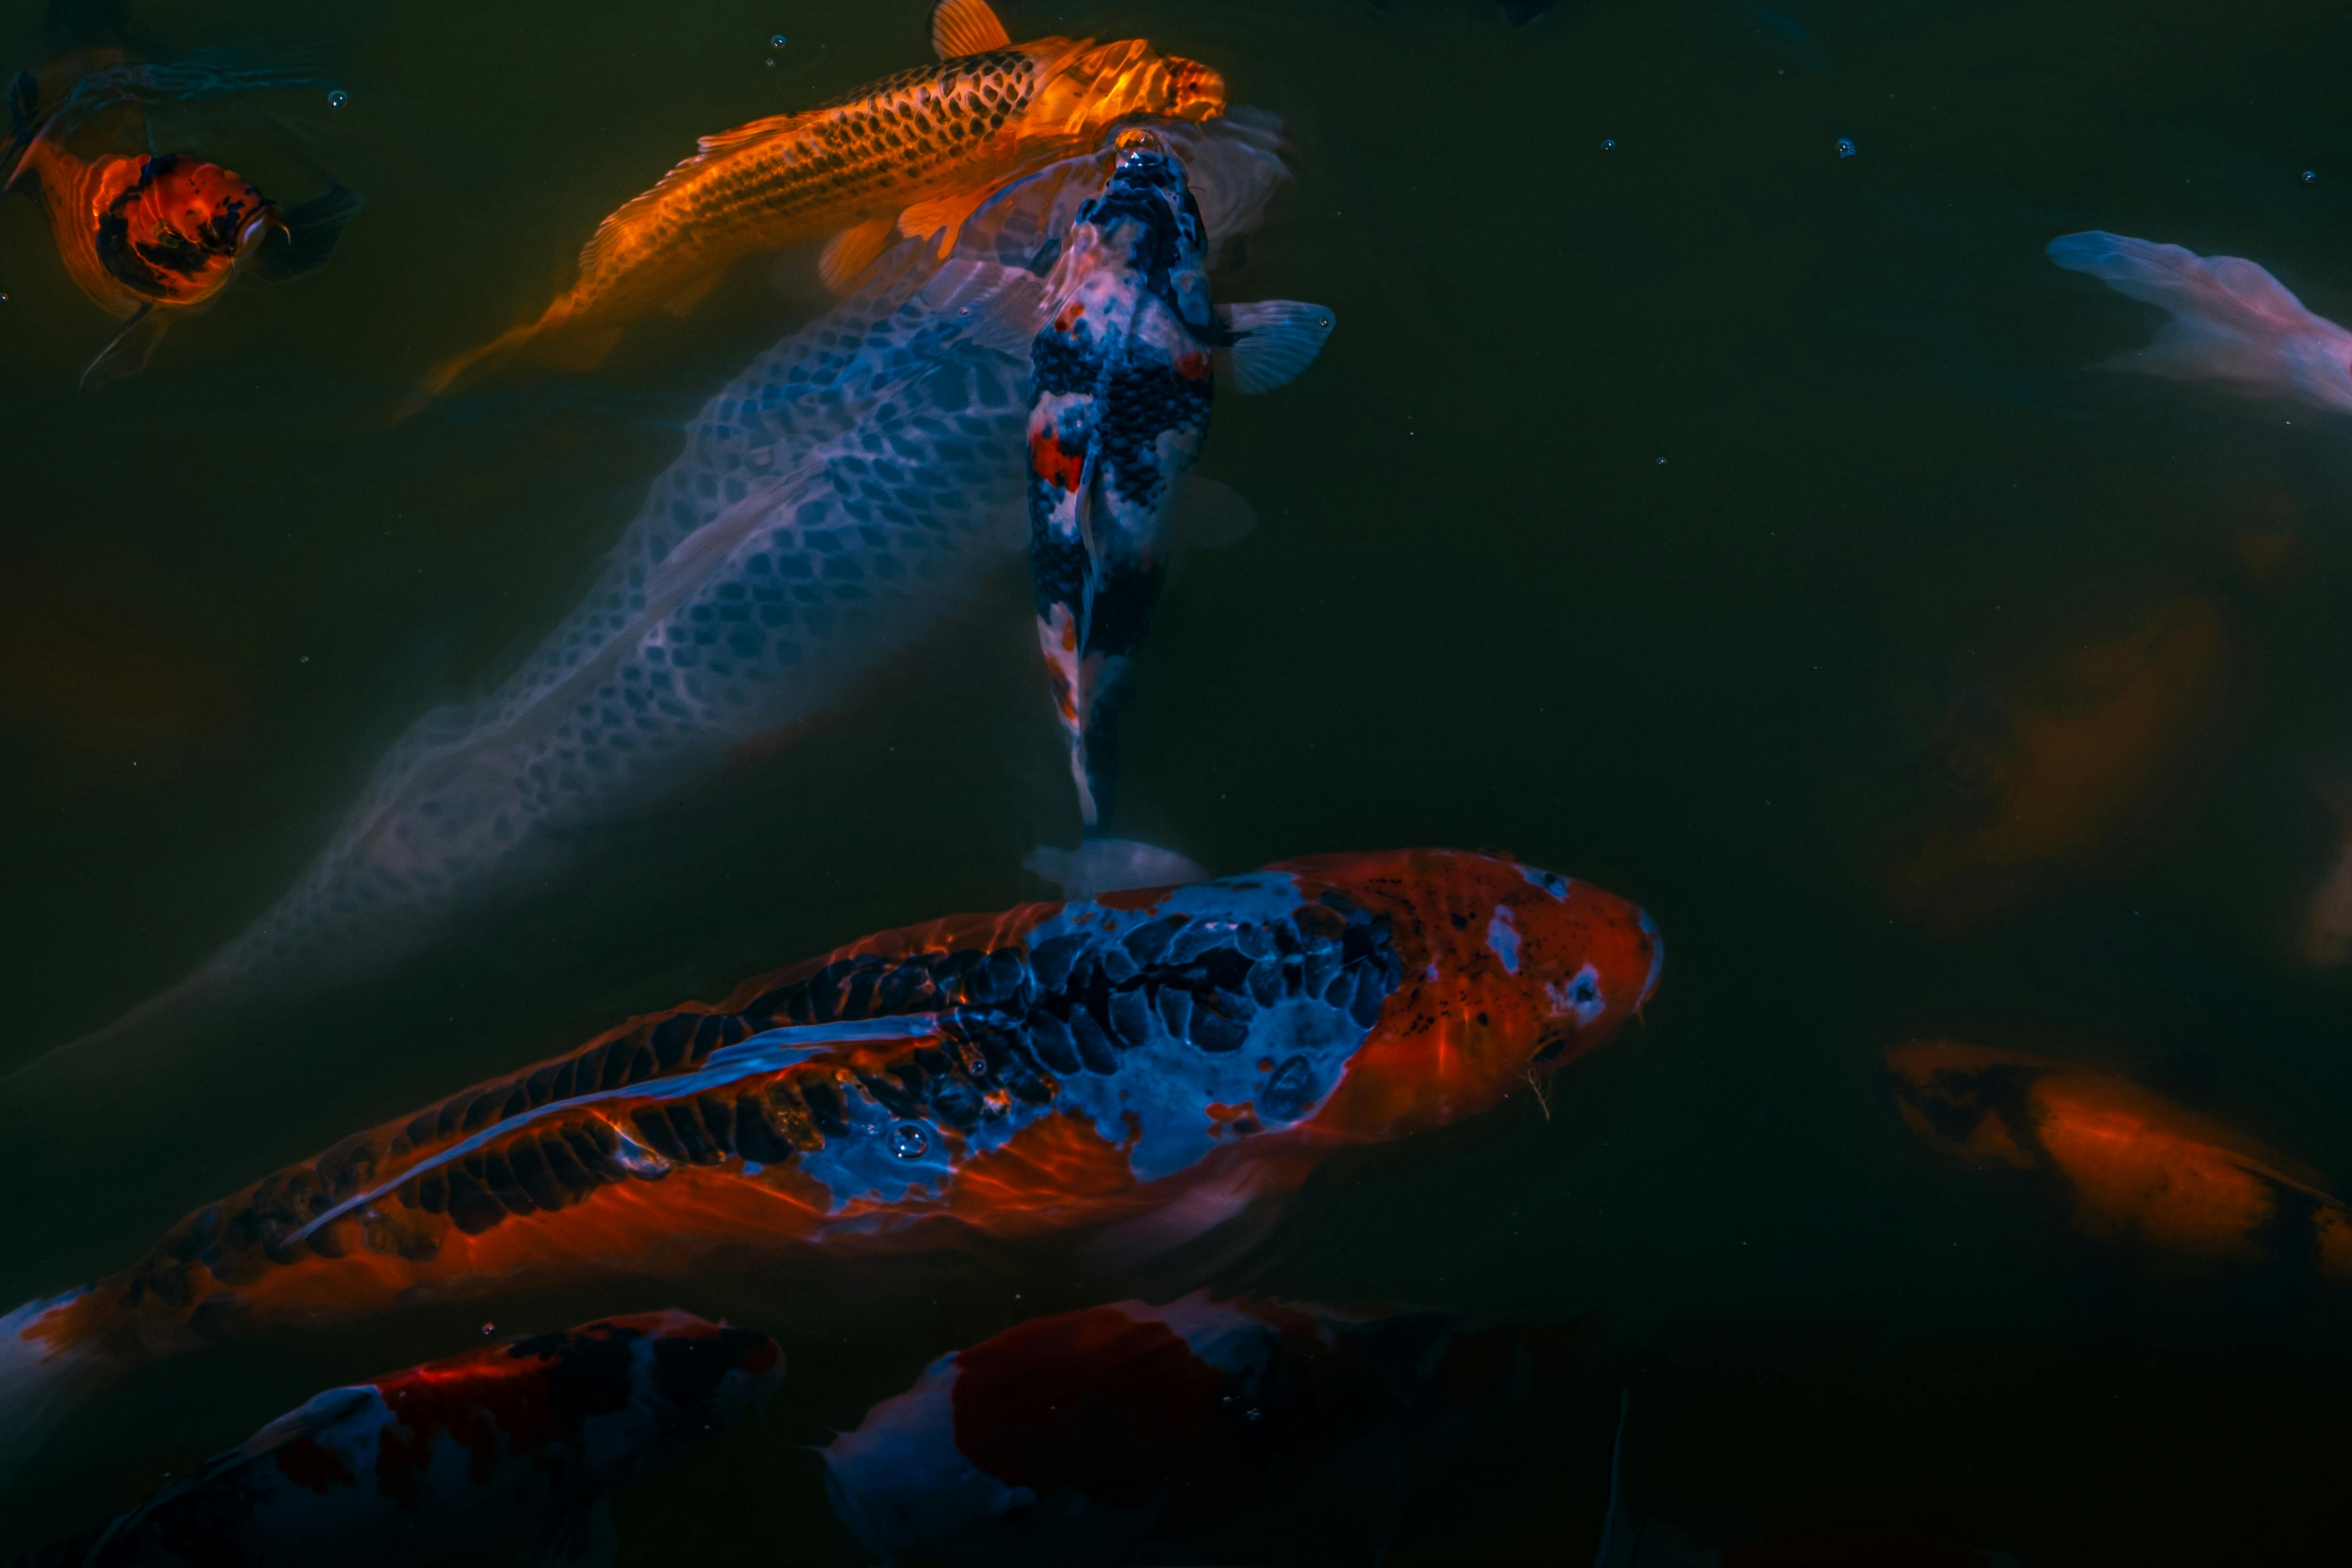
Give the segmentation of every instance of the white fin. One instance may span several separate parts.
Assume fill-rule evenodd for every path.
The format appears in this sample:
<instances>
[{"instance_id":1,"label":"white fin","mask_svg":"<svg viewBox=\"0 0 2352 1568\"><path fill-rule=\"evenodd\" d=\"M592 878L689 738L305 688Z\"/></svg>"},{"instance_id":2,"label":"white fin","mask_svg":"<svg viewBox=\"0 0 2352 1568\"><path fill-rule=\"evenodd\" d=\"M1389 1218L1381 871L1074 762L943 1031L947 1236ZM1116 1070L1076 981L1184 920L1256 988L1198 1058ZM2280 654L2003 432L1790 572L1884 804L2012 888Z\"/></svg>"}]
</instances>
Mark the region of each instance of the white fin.
<instances>
[{"instance_id":1,"label":"white fin","mask_svg":"<svg viewBox=\"0 0 2352 1568\"><path fill-rule=\"evenodd\" d=\"M26 1304L0 1317L0 1481L41 1451L49 1430L64 1413L70 1396L102 1377L108 1370L108 1358L89 1341L54 1347L27 1332L48 1312L68 1306L93 1288L85 1287Z\"/></svg>"},{"instance_id":2,"label":"white fin","mask_svg":"<svg viewBox=\"0 0 2352 1568\"><path fill-rule=\"evenodd\" d=\"M857 277L878 257L891 239L894 219L883 218L869 220L839 232L825 245L818 260L818 272L825 286L837 293L846 293Z\"/></svg>"},{"instance_id":3,"label":"white fin","mask_svg":"<svg viewBox=\"0 0 2352 1568\"><path fill-rule=\"evenodd\" d=\"M1084 841L1076 851L1041 846L1023 860L1024 868L1061 889L1066 899L1087 899L1105 892L1181 885L1208 879L1209 872L1176 851L1138 841L1111 838L1096 838Z\"/></svg>"},{"instance_id":4,"label":"white fin","mask_svg":"<svg viewBox=\"0 0 2352 1568\"><path fill-rule=\"evenodd\" d=\"M612 1568L619 1555L619 1540L610 1496L599 1495L591 1500L566 1508L551 1521L536 1552L525 1560L536 1568Z\"/></svg>"},{"instance_id":5,"label":"white fin","mask_svg":"<svg viewBox=\"0 0 2352 1568\"><path fill-rule=\"evenodd\" d=\"M1102 1268L1123 1268L1139 1265L1222 1229L1249 1210L1265 1191L1265 1172L1262 1164L1245 1162L1202 1184L1187 1188L1171 1200L1136 1217L1114 1224L1090 1241L1084 1249L1087 1261ZM1226 1252L1236 1256L1260 1238L1261 1226L1237 1237Z\"/></svg>"},{"instance_id":6,"label":"white fin","mask_svg":"<svg viewBox=\"0 0 2352 1568\"><path fill-rule=\"evenodd\" d=\"M976 319L972 334L973 341L989 349L1025 356L1044 323L1045 298L1045 281L1016 269L1010 270L1003 284L984 306L973 306Z\"/></svg>"},{"instance_id":7,"label":"white fin","mask_svg":"<svg viewBox=\"0 0 2352 1568\"><path fill-rule=\"evenodd\" d=\"M1255 531L1259 519L1251 505L1228 485L1193 474L1186 477L1171 510L1171 535L1180 548L1221 549L1231 547Z\"/></svg>"},{"instance_id":8,"label":"white fin","mask_svg":"<svg viewBox=\"0 0 2352 1568\"><path fill-rule=\"evenodd\" d=\"M1223 311L1234 341L1223 352L1227 357L1237 391L1251 395L1270 391L1290 381L1314 361L1336 323L1336 315L1327 308L1301 302L1278 300L1231 305Z\"/></svg>"},{"instance_id":9,"label":"white fin","mask_svg":"<svg viewBox=\"0 0 2352 1568\"><path fill-rule=\"evenodd\" d=\"M984 0L939 0L932 12L929 27L932 45L940 59L951 59L1010 47L1013 41L999 17Z\"/></svg>"},{"instance_id":10,"label":"white fin","mask_svg":"<svg viewBox=\"0 0 2352 1568\"><path fill-rule=\"evenodd\" d=\"M233 1453L241 1459L267 1453L289 1442L315 1434L364 1406L381 1402L377 1389L367 1384L333 1388L318 1394L299 1407L271 1421L259 1429Z\"/></svg>"},{"instance_id":11,"label":"white fin","mask_svg":"<svg viewBox=\"0 0 2352 1568\"><path fill-rule=\"evenodd\" d=\"M143 369L168 326L168 318L150 305L144 305L108 343L85 370L79 384L81 389L89 390L129 376Z\"/></svg>"},{"instance_id":12,"label":"white fin","mask_svg":"<svg viewBox=\"0 0 2352 1568\"><path fill-rule=\"evenodd\" d=\"M710 293L723 275L723 268L709 273L702 279L681 290L664 304L663 310L673 316L683 319L689 315Z\"/></svg>"}]
</instances>

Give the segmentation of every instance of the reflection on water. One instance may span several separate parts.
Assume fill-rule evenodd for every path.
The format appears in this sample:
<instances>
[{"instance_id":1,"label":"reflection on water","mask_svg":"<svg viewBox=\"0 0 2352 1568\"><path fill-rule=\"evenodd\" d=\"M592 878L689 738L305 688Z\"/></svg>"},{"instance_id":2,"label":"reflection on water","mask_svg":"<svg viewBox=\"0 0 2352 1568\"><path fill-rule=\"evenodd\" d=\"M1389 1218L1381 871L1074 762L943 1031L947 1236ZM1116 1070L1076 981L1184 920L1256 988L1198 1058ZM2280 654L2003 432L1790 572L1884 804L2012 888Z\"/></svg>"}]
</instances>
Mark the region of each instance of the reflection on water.
<instances>
[{"instance_id":1,"label":"reflection on water","mask_svg":"<svg viewBox=\"0 0 2352 1568\"><path fill-rule=\"evenodd\" d=\"M625 1562L1019 1561L1048 1542L1123 1562L2136 1563L2327 1559L2346 1395L2347 842L2347 104L2352 26L2338 7L1851 0L1558 6L1421 0L944 10L950 48L1012 44L998 75L937 58L924 5L333 9L261 0L9 0L0 35L26 121L102 79L1 209L0 732L9 834L0 1306L19 1302L0 1388L21 1462L0 1484L0 1557L116 1518L320 1391L663 1310L772 1337L786 1359L763 1415L680 1444L604 1369L590 1426L526 1398L400 1427L452 1477L598 1447L634 1478L354 1544L404 1563L546 1540ZM1184 71L1204 116L1157 121L1202 210L1211 301L1317 300L1340 326L1278 396L1222 400L1172 529L1230 546L1171 559L1120 726L1116 820L1075 850L1076 788L1034 627L1030 307L1114 155L1074 99L1029 142L1012 77L1054 38ZM1374 891L1285 914L1297 953L1119 905L1079 963L926 956L922 982L846 941L1097 878L1227 875L1306 853L1492 846L1653 910L1675 953L1635 1021L1554 1076L1556 1031L1648 980L1538 971L1535 880L1444 920L1442 975L1379 962ZM667 270L551 363L520 354L394 420L434 365L584 287L580 244L618 211ZM1052 1223L898 1233L889 1185L948 1205L990 1135L1049 1127L968 1189ZM28 1373L100 1311L167 1365L102 1386ZM654 222L664 171L729 127L758 128L696 226ZM339 1426L274 1426L259 1470L330 1506ZM136 260L152 287L139 373L78 392ZM841 1468L892 1447L981 1461L961 1491ZM1370 1119L1262 1182L1255 1160L1322 1106ZM42 198L110 157L119 184L80 237ZM805 1019L730 989L816 953ZM1192 1501L1276 1426L1303 1436L1206 1514ZM846 94L866 141L821 149L803 115ZM769 1204L836 1223L833 1240L779 1253ZM617 1024L614 1084L553 1075ZM457 1290L278 1289L385 1271ZM683 998L740 1030L659 1034Z\"/></svg>"}]
</instances>

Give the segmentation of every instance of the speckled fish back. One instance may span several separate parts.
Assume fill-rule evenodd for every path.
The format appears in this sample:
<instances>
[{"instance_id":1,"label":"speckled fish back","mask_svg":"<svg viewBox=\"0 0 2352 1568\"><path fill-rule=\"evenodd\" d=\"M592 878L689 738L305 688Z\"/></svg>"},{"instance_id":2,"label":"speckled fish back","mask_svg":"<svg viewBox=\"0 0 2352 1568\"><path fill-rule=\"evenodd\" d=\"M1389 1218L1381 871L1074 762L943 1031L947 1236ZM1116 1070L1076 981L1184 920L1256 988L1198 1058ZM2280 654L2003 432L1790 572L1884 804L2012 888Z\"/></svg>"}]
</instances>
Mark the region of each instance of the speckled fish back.
<instances>
[{"instance_id":1,"label":"speckled fish back","mask_svg":"<svg viewBox=\"0 0 2352 1568\"><path fill-rule=\"evenodd\" d=\"M1007 131L1036 98L1049 76L1046 60L1023 49L1004 49L905 70L814 110L784 118L762 134L752 126L705 140L705 150L607 219L582 255L582 275L571 299L573 314L655 303L689 273L705 271L718 258L800 243L874 218L951 184L985 180L1011 167L1018 139Z\"/></svg>"}]
</instances>

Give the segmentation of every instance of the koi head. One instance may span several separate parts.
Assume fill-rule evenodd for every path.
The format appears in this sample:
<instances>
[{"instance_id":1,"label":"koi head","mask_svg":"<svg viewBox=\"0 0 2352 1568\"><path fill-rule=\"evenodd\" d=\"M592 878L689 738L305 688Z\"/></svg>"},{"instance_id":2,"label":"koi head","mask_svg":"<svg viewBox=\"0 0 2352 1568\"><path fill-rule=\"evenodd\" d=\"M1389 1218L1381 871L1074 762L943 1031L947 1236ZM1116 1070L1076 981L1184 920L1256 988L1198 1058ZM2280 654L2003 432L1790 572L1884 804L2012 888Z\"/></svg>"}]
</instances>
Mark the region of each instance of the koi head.
<instances>
[{"instance_id":1,"label":"koi head","mask_svg":"<svg viewBox=\"0 0 2352 1568\"><path fill-rule=\"evenodd\" d=\"M177 154L121 159L106 174L96 223L95 245L100 261L114 279L142 299L167 305L193 305L219 291L273 231L287 227L267 197L232 171Z\"/></svg>"},{"instance_id":2,"label":"koi head","mask_svg":"<svg viewBox=\"0 0 2352 1568\"><path fill-rule=\"evenodd\" d=\"M1385 922L1402 973L1344 1076L1314 1120L1317 1126L1352 1138L1386 1138L1479 1111L1602 1044L1652 994L1663 963L1663 946L1655 924L1641 908L1604 889L1495 856L1454 851L1415 850L1316 858L1281 863L1307 898L1337 910L1358 907Z\"/></svg>"},{"instance_id":3,"label":"koi head","mask_svg":"<svg viewBox=\"0 0 2352 1568\"><path fill-rule=\"evenodd\" d=\"M1133 114L1197 121L1222 117L1227 106L1223 75L1201 62L1158 54L1144 39L1128 39L1084 49L1058 68L1031 116L1032 121L1048 121L1070 134L1087 134Z\"/></svg>"}]
</instances>

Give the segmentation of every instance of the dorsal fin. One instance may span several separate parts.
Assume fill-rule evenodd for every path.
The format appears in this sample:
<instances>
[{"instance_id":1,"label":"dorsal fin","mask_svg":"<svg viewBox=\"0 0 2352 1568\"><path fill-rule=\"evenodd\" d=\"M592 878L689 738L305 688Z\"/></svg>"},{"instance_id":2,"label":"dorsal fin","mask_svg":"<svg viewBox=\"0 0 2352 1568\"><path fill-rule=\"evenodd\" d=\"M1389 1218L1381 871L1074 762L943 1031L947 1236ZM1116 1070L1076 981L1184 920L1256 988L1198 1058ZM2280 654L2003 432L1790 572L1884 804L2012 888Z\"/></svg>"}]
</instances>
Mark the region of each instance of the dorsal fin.
<instances>
[{"instance_id":1,"label":"dorsal fin","mask_svg":"<svg viewBox=\"0 0 2352 1568\"><path fill-rule=\"evenodd\" d=\"M1008 48L1013 45L1009 34L986 0L938 0L931 16L930 26L932 46L940 59L950 59Z\"/></svg>"},{"instance_id":2,"label":"dorsal fin","mask_svg":"<svg viewBox=\"0 0 2352 1568\"><path fill-rule=\"evenodd\" d=\"M790 113L762 118L698 140L698 152L677 163L653 185L616 208L602 222L580 253L579 268L583 279L593 272L605 247L619 234L636 223L663 198L670 187L715 155L730 153L752 142L791 130L804 114Z\"/></svg>"}]
</instances>

